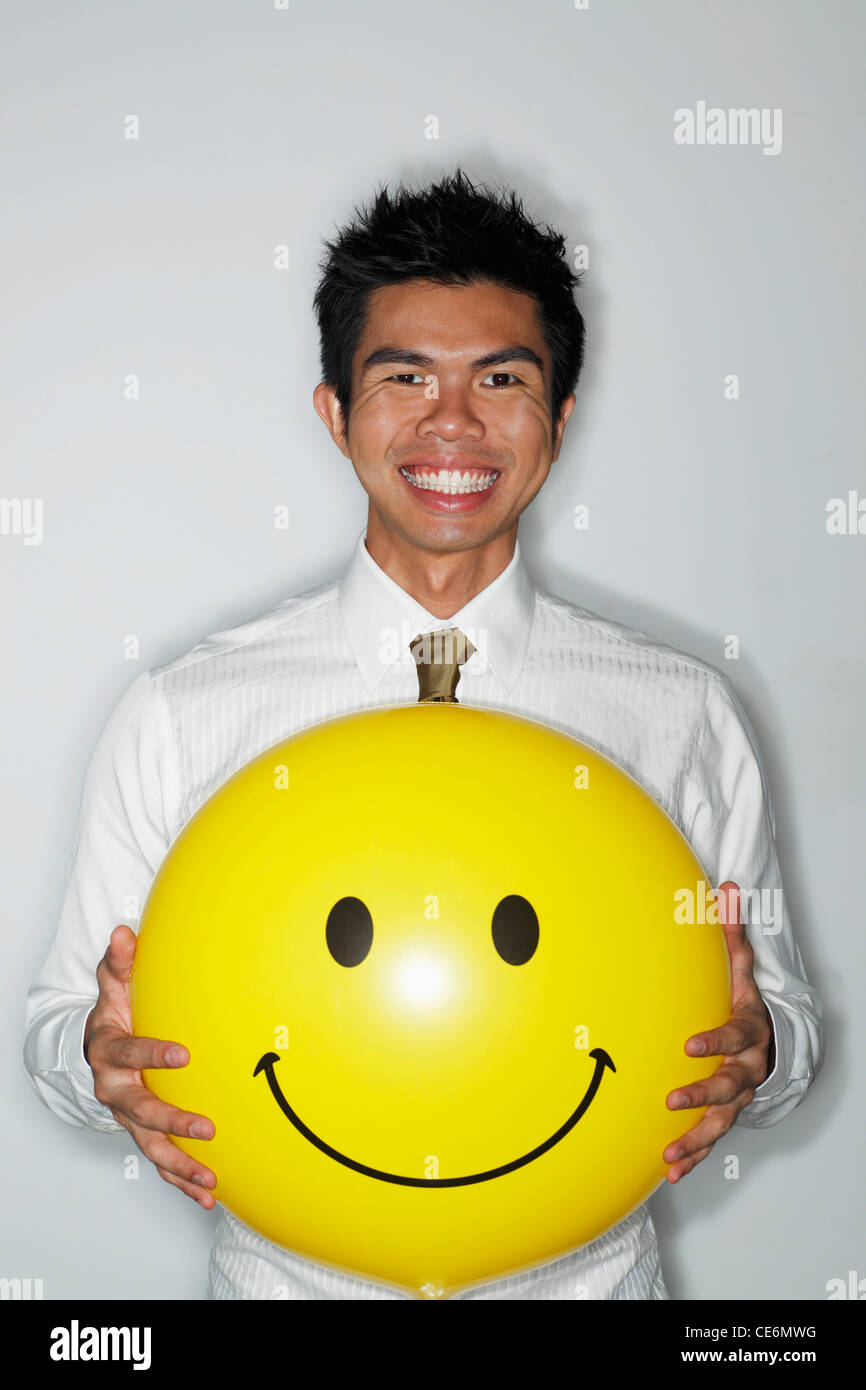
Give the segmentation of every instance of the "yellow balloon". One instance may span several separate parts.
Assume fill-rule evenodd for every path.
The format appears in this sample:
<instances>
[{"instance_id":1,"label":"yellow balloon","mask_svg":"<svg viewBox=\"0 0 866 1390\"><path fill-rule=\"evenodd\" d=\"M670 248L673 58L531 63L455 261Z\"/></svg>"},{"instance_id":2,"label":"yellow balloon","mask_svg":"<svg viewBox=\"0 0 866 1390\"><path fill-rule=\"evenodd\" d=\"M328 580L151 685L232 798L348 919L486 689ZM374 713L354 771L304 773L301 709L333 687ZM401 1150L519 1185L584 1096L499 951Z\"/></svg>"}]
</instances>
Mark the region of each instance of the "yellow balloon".
<instances>
[{"instance_id":1,"label":"yellow balloon","mask_svg":"<svg viewBox=\"0 0 866 1390\"><path fill-rule=\"evenodd\" d=\"M160 1098L213 1119L212 1141L173 1140L217 1173L216 1199L264 1237L304 1257L420 1297L442 1297L561 1257L598 1237L643 1202L665 1177L664 1148L699 1121L704 1110L670 1111L664 1101L670 1090L713 1074L721 1059L687 1057L685 1040L728 1019L731 1003L729 958L711 887L684 835L635 780L593 749L536 721L460 704L436 703L375 710L325 721L270 748L234 774L188 821L161 864L143 911L131 984L133 1032L187 1045L187 1067L145 1071L145 1082Z\"/></svg>"}]
</instances>

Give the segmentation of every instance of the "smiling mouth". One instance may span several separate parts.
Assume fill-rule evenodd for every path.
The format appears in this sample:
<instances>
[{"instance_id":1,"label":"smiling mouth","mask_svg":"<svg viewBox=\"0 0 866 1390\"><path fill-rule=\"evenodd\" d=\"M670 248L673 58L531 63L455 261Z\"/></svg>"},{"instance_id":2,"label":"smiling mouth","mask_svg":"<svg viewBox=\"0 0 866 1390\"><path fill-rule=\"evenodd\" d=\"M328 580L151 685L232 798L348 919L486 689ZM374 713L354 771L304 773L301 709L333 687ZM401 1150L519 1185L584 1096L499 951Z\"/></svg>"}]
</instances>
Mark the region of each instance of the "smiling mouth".
<instances>
[{"instance_id":1,"label":"smiling mouth","mask_svg":"<svg viewBox=\"0 0 866 1390\"><path fill-rule=\"evenodd\" d=\"M449 469L408 465L399 469L404 478L419 489L443 495L462 495L487 491L501 475L498 470L490 468Z\"/></svg>"},{"instance_id":2,"label":"smiling mouth","mask_svg":"<svg viewBox=\"0 0 866 1390\"><path fill-rule=\"evenodd\" d=\"M260 1058L254 1070L254 1078L261 1070L266 1074L271 1091L280 1108L301 1135L328 1156L354 1171L379 1180L412 1187L433 1188L461 1186L487 1181L516 1170L534 1160L552 1148L569 1133L588 1109L599 1087L605 1068L616 1071L613 1061L603 1048L595 1048L588 1054L596 1061L593 1076L580 1103L565 1123L545 1141L519 1158L498 1167L479 1173L450 1178L417 1178L390 1173L359 1163L329 1145L308 1128L288 1103L275 1076L274 1066L281 1059L276 1052L267 1052Z\"/></svg>"}]
</instances>

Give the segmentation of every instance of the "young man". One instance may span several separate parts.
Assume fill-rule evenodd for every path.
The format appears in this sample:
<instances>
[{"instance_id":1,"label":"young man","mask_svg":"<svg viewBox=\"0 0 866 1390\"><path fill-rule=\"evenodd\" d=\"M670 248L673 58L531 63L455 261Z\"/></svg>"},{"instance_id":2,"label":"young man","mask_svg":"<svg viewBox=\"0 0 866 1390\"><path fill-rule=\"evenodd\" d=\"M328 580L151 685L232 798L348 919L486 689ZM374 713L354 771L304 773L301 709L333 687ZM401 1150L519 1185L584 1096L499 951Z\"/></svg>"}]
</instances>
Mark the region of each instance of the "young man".
<instances>
[{"instance_id":1,"label":"young man","mask_svg":"<svg viewBox=\"0 0 866 1390\"><path fill-rule=\"evenodd\" d=\"M88 770L73 868L56 939L28 997L24 1061L41 1098L65 1121L106 1131L126 1129L166 1180L210 1210L215 1175L172 1144L168 1134L213 1136L210 1118L177 1112L142 1087L140 1068L186 1064L184 1041L131 1039L127 984L137 939L130 926L115 926L130 898L141 905L166 851L183 824L219 785L256 754L300 729L337 714L418 700L418 672L408 644L417 636L456 626L475 647L460 669L461 699L548 722L595 746L633 775L680 826L724 898L733 981L733 1017L684 1043L685 1051L725 1057L714 1077L670 1094L670 1108L709 1105L704 1118L664 1152L672 1183L691 1170L734 1123L760 1128L777 1122L802 1100L822 1059L821 1005L808 982L786 913L740 927L737 887L781 894L772 812L755 737L727 676L695 658L538 589L523 566L517 523L558 457L583 357L584 329L561 236L530 223L514 194L477 188L459 171L425 190L381 193L329 246L315 300L321 334L322 382L314 392L314 406L369 496L368 518L344 577L282 602L251 622L207 638L178 660L139 675L108 720ZM567 1259L463 1293L467 1298L666 1299L653 1224L646 1204L605 1235ZM210 1266L208 1298L388 1298L397 1294L296 1257L260 1237L220 1207Z\"/></svg>"}]
</instances>

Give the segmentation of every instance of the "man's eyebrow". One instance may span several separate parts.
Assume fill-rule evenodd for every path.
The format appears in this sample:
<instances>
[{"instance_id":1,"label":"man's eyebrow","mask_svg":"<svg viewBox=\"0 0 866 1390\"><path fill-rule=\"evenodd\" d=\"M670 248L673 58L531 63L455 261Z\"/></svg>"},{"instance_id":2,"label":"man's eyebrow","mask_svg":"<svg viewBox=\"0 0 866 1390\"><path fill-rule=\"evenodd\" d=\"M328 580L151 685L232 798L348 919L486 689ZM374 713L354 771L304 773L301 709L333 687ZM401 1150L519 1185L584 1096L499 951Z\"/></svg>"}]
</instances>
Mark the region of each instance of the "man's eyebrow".
<instances>
[{"instance_id":1,"label":"man's eyebrow","mask_svg":"<svg viewBox=\"0 0 866 1390\"><path fill-rule=\"evenodd\" d=\"M387 345L380 348L368 355L361 364L360 369L361 374L374 366L386 363L397 363L428 368L433 366L434 359L418 350ZM470 365L474 369L493 366L512 361L523 361L535 366L544 377L544 364L537 352L525 345L511 345L493 351L474 360Z\"/></svg>"}]
</instances>

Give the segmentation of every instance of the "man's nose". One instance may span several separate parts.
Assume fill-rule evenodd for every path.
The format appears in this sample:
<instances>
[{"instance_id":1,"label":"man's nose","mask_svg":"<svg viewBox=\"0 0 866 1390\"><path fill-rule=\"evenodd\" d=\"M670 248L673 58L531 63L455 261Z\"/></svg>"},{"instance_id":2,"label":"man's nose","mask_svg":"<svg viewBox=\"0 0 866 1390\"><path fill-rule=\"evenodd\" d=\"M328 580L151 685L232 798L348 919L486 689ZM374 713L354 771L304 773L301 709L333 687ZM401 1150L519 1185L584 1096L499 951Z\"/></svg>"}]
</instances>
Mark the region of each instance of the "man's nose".
<instances>
[{"instance_id":1,"label":"man's nose","mask_svg":"<svg viewBox=\"0 0 866 1390\"><path fill-rule=\"evenodd\" d=\"M436 434L445 441L453 442L464 437L481 438L484 433L484 425L478 414L477 405L469 387L454 383L448 384L435 377L432 385L438 394L424 399L418 429L419 435Z\"/></svg>"}]
</instances>

